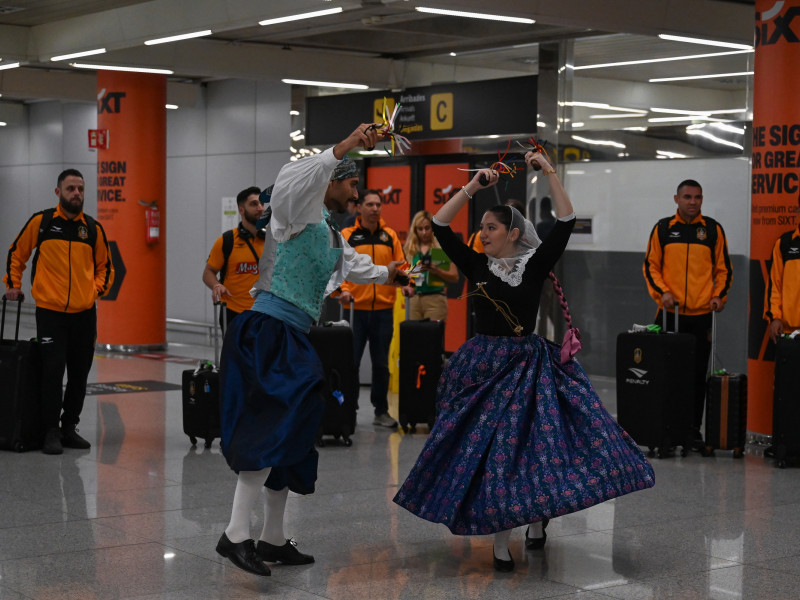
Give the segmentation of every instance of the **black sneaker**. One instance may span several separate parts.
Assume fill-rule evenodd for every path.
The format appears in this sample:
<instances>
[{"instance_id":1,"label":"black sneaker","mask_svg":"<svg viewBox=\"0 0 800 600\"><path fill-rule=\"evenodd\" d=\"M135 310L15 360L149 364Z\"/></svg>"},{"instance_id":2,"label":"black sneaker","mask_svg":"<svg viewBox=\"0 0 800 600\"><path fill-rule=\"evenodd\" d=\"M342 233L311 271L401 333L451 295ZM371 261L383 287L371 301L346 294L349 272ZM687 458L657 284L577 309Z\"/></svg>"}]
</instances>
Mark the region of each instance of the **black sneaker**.
<instances>
[{"instance_id":1,"label":"black sneaker","mask_svg":"<svg viewBox=\"0 0 800 600\"><path fill-rule=\"evenodd\" d=\"M58 428L51 428L46 432L42 451L46 454L55 455L63 454L63 447L61 439L61 434Z\"/></svg>"},{"instance_id":2,"label":"black sneaker","mask_svg":"<svg viewBox=\"0 0 800 600\"><path fill-rule=\"evenodd\" d=\"M62 427L61 432L61 443L63 447L77 449L89 449L91 445L88 441L79 435L76 428L66 428Z\"/></svg>"},{"instance_id":3,"label":"black sneaker","mask_svg":"<svg viewBox=\"0 0 800 600\"><path fill-rule=\"evenodd\" d=\"M267 562L278 562L288 565L297 565L310 564L315 562L314 557L300 552L296 549L296 543L293 539L289 539L283 546L278 546L270 544L264 541L259 541L257 545L256 550L260 559Z\"/></svg>"},{"instance_id":4,"label":"black sneaker","mask_svg":"<svg viewBox=\"0 0 800 600\"><path fill-rule=\"evenodd\" d=\"M216 552L227 559L236 566L245 571L260 576L270 576L271 572L268 566L261 560L256 552L254 541L250 539L237 543L231 542L225 533L223 533L216 547Z\"/></svg>"}]
</instances>

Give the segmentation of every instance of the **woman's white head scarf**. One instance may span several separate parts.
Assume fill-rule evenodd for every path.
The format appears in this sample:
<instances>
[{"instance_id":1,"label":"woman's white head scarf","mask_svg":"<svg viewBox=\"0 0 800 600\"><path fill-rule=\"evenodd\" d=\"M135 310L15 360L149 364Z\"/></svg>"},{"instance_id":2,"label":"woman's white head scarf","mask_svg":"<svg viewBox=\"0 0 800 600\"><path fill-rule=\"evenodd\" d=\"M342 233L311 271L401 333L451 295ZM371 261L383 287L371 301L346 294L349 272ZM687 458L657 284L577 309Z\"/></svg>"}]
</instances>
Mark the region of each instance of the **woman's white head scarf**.
<instances>
[{"instance_id":1,"label":"woman's white head scarf","mask_svg":"<svg viewBox=\"0 0 800 600\"><path fill-rule=\"evenodd\" d=\"M504 257L493 257L487 255L490 271L506 283L515 288L521 283L526 264L541 243L541 241L536 232L533 223L524 217L516 208L509 206L504 206L511 214L511 224L509 228L506 244L513 245L513 253ZM520 233L517 239L513 242L510 238L514 229L518 229Z\"/></svg>"}]
</instances>

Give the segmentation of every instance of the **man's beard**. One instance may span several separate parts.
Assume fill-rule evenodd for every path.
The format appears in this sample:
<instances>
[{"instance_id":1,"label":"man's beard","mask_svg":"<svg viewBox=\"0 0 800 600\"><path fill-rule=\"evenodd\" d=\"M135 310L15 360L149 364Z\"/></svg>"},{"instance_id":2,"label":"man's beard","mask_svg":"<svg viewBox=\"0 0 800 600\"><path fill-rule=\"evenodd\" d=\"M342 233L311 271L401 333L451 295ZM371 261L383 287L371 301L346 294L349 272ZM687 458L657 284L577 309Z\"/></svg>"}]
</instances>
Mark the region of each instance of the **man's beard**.
<instances>
[{"instance_id":1,"label":"man's beard","mask_svg":"<svg viewBox=\"0 0 800 600\"><path fill-rule=\"evenodd\" d=\"M245 212L244 215L244 219L249 223L254 226L256 225L260 217L260 215L250 214Z\"/></svg>"},{"instance_id":2,"label":"man's beard","mask_svg":"<svg viewBox=\"0 0 800 600\"><path fill-rule=\"evenodd\" d=\"M83 203L82 199L74 201L71 201L61 194L58 195L60 199L59 203L62 209L69 213L73 213L77 214L82 211ZM79 202L79 204L75 205L74 202Z\"/></svg>"}]
</instances>

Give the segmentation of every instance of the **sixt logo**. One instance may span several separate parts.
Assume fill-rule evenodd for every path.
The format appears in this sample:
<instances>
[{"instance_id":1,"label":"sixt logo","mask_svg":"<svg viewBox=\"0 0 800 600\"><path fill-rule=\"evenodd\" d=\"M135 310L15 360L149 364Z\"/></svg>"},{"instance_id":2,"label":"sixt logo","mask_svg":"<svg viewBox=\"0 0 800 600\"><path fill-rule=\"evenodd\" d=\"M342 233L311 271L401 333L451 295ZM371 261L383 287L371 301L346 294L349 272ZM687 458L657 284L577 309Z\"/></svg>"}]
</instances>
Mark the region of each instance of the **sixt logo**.
<instances>
[{"instance_id":1,"label":"sixt logo","mask_svg":"<svg viewBox=\"0 0 800 600\"><path fill-rule=\"evenodd\" d=\"M458 189L454 189L454 187L452 184L444 188L437 188L433 190L434 196L434 204L441 205L445 203L452 197L457 193Z\"/></svg>"},{"instance_id":2,"label":"sixt logo","mask_svg":"<svg viewBox=\"0 0 800 600\"><path fill-rule=\"evenodd\" d=\"M789 43L795 43L800 42L800 39L791 27L793 19L800 14L800 6L795 6L789 7L782 16L778 14L783 10L785 2L781 0L773 5L769 10L756 15L755 42L755 47L773 45L777 43L782 39Z\"/></svg>"},{"instance_id":3,"label":"sixt logo","mask_svg":"<svg viewBox=\"0 0 800 600\"><path fill-rule=\"evenodd\" d=\"M625 380L626 383L637 385L649 385L650 381L642 378L647 374L648 371L642 369L632 368L627 369L636 377L634 378L627 377Z\"/></svg>"},{"instance_id":4,"label":"sixt logo","mask_svg":"<svg viewBox=\"0 0 800 600\"><path fill-rule=\"evenodd\" d=\"M97 97L98 99L98 115L106 112L111 113L121 113L121 100L126 96L126 92L107 92L104 87L99 93Z\"/></svg>"},{"instance_id":5,"label":"sixt logo","mask_svg":"<svg viewBox=\"0 0 800 600\"><path fill-rule=\"evenodd\" d=\"M379 190L379 195L381 199L382 204L400 204L400 197L402 192L402 188L394 189L392 185L390 185L385 188Z\"/></svg>"}]
</instances>

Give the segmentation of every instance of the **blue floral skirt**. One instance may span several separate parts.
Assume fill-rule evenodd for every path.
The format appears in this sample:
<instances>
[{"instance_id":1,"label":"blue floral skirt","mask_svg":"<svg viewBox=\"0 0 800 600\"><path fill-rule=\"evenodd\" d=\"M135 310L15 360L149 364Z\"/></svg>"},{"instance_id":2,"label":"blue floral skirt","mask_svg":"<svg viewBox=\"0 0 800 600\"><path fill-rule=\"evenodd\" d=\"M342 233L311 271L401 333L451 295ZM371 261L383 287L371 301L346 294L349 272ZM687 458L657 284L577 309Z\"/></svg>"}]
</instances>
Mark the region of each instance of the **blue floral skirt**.
<instances>
[{"instance_id":1,"label":"blue floral skirt","mask_svg":"<svg viewBox=\"0 0 800 600\"><path fill-rule=\"evenodd\" d=\"M324 375L320 361L306 334L276 318L256 311L246 311L231 321L223 343L220 368L221 410L221 448L229 466L235 471L252 471L273 467L265 485L276 491L288 487L297 494L313 493L317 476L318 454L314 445L324 409L323 385Z\"/></svg>"},{"instance_id":2,"label":"blue floral skirt","mask_svg":"<svg viewBox=\"0 0 800 600\"><path fill-rule=\"evenodd\" d=\"M438 416L433 429L416 463L393 501L423 519L444 524L456 535L489 534L581 510L618 496L654 486L654 471L635 442L606 411L579 363L574 359L563 366L559 360L560 347L534 334L524 337L475 336L454 353L439 382L437 401Z\"/></svg>"}]
</instances>

